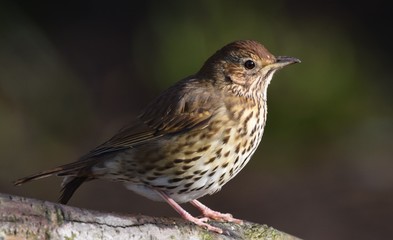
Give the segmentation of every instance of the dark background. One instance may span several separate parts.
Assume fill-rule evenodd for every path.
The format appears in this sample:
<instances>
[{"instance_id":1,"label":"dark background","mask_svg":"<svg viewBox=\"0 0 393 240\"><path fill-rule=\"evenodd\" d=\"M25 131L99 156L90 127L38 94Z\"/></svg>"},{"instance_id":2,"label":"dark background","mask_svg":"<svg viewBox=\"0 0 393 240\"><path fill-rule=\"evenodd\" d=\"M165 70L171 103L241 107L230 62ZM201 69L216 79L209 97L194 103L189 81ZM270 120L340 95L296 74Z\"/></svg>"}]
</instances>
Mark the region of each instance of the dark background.
<instances>
[{"instance_id":1,"label":"dark background","mask_svg":"<svg viewBox=\"0 0 393 240\"><path fill-rule=\"evenodd\" d=\"M38 181L19 187L13 187L12 181L20 177L72 161L109 137L137 114L157 94L178 80L197 71L205 59L222 46L237 39L254 39L262 42L273 54L293 56L302 60L301 64L291 66L276 74L269 90L269 118L262 143L249 165L218 194L203 198L202 202L214 209L233 213L236 217L268 225L305 239L393 239L392 223L393 211L393 93L393 81L391 72L393 32L391 8L382 2L374 1L370 3L334 1L206 1L197 2L173 1L87 1L40 4L36 1L0 1L0 192L56 201L61 180L53 178ZM162 216L178 216L166 203L151 202L123 188L120 184L98 181L83 185L71 200L70 205L99 210Z\"/></svg>"}]
</instances>

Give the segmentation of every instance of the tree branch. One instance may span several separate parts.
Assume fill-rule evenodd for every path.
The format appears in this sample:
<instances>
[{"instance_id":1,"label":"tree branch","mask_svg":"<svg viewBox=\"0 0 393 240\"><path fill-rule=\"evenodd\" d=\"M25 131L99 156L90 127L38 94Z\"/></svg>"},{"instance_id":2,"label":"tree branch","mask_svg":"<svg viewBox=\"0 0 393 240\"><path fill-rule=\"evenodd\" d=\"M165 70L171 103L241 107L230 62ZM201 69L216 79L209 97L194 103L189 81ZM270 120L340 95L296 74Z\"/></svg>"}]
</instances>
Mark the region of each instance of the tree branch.
<instances>
[{"instance_id":1,"label":"tree branch","mask_svg":"<svg viewBox=\"0 0 393 240\"><path fill-rule=\"evenodd\" d=\"M246 222L242 225L227 223L212 222L211 224L224 229L224 235L216 234L205 230L197 226L177 218L169 218L151 217L139 215L124 215L109 213L105 213L83 209L42 201L4 194L0 194L0 239L81 239L86 240L95 239L281 239L285 239L292 240L297 238L264 225L259 225L254 223Z\"/></svg>"}]
</instances>

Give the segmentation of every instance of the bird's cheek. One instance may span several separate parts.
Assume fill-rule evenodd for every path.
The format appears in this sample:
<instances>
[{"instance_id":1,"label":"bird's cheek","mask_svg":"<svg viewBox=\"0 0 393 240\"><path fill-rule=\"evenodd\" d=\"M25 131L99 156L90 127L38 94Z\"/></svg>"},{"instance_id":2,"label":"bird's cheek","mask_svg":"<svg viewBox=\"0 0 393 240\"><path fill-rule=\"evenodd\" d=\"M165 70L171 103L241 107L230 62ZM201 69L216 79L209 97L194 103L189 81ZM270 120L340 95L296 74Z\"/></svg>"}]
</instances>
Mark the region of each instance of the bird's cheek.
<instances>
[{"instance_id":1,"label":"bird's cheek","mask_svg":"<svg viewBox=\"0 0 393 240\"><path fill-rule=\"evenodd\" d=\"M231 81L239 85L242 85L243 86L247 84L247 76L243 75L245 74L239 73L232 73L230 76Z\"/></svg>"}]
</instances>

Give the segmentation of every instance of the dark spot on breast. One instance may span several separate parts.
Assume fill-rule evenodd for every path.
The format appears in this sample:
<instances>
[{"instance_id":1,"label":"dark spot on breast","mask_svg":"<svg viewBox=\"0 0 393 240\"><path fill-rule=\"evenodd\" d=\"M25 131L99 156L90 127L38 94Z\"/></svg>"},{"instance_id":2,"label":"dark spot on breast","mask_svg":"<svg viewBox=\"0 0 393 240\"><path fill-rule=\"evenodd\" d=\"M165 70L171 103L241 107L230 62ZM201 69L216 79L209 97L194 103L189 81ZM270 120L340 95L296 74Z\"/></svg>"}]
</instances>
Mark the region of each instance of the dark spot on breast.
<instances>
[{"instance_id":1,"label":"dark spot on breast","mask_svg":"<svg viewBox=\"0 0 393 240\"><path fill-rule=\"evenodd\" d=\"M194 151L185 151L184 154L186 155L190 155L194 153Z\"/></svg>"},{"instance_id":2,"label":"dark spot on breast","mask_svg":"<svg viewBox=\"0 0 393 240\"><path fill-rule=\"evenodd\" d=\"M257 123L253 128L251 132L251 135L254 135L256 131L258 126L258 122ZM256 120L258 121L260 120Z\"/></svg>"},{"instance_id":3,"label":"dark spot on breast","mask_svg":"<svg viewBox=\"0 0 393 240\"><path fill-rule=\"evenodd\" d=\"M185 171L177 170L179 171L175 171L174 174L177 175L181 175L185 173Z\"/></svg>"},{"instance_id":4,"label":"dark spot on breast","mask_svg":"<svg viewBox=\"0 0 393 240\"><path fill-rule=\"evenodd\" d=\"M178 187L179 186L167 186L164 188L169 189L174 189Z\"/></svg>"},{"instance_id":5,"label":"dark spot on breast","mask_svg":"<svg viewBox=\"0 0 393 240\"><path fill-rule=\"evenodd\" d=\"M175 159L173 162L176 164L181 163L184 161L181 159Z\"/></svg>"},{"instance_id":6,"label":"dark spot on breast","mask_svg":"<svg viewBox=\"0 0 393 240\"><path fill-rule=\"evenodd\" d=\"M213 171L207 176L212 177L214 174L215 176L215 171Z\"/></svg>"},{"instance_id":7,"label":"dark spot on breast","mask_svg":"<svg viewBox=\"0 0 393 240\"><path fill-rule=\"evenodd\" d=\"M223 181L223 180L225 176L225 172L220 176L219 181Z\"/></svg>"},{"instance_id":8,"label":"dark spot on breast","mask_svg":"<svg viewBox=\"0 0 393 240\"><path fill-rule=\"evenodd\" d=\"M239 156L237 156L234 162L234 166L235 165L237 164L239 160Z\"/></svg>"},{"instance_id":9,"label":"dark spot on breast","mask_svg":"<svg viewBox=\"0 0 393 240\"><path fill-rule=\"evenodd\" d=\"M189 176L186 176L183 178L187 180L193 178L195 176L191 175L187 175Z\"/></svg>"},{"instance_id":10,"label":"dark spot on breast","mask_svg":"<svg viewBox=\"0 0 393 240\"><path fill-rule=\"evenodd\" d=\"M224 157L228 157L230 153L230 151L229 151L225 153L224 156Z\"/></svg>"},{"instance_id":11,"label":"dark spot on breast","mask_svg":"<svg viewBox=\"0 0 393 240\"><path fill-rule=\"evenodd\" d=\"M196 135L194 134L187 134L186 140L187 142L192 139L195 138Z\"/></svg>"},{"instance_id":12,"label":"dark spot on breast","mask_svg":"<svg viewBox=\"0 0 393 240\"><path fill-rule=\"evenodd\" d=\"M196 177L193 179L195 182L201 179L203 177L199 176L197 177Z\"/></svg>"},{"instance_id":13,"label":"dark spot on breast","mask_svg":"<svg viewBox=\"0 0 393 240\"><path fill-rule=\"evenodd\" d=\"M255 142L255 138L254 138L250 141L250 145L253 146Z\"/></svg>"},{"instance_id":14,"label":"dark spot on breast","mask_svg":"<svg viewBox=\"0 0 393 240\"><path fill-rule=\"evenodd\" d=\"M209 139L213 137L215 133L216 134L217 133L217 129L212 130L209 134L208 132L206 135L206 138Z\"/></svg>"},{"instance_id":15,"label":"dark spot on breast","mask_svg":"<svg viewBox=\"0 0 393 240\"><path fill-rule=\"evenodd\" d=\"M251 152L243 161L240 166L240 169L243 168L250 158L251 156Z\"/></svg>"},{"instance_id":16,"label":"dark spot on breast","mask_svg":"<svg viewBox=\"0 0 393 240\"><path fill-rule=\"evenodd\" d=\"M158 171L163 171L174 167L176 165L172 162L168 162L168 163L161 167L157 168Z\"/></svg>"},{"instance_id":17,"label":"dark spot on breast","mask_svg":"<svg viewBox=\"0 0 393 240\"><path fill-rule=\"evenodd\" d=\"M222 148L221 148L216 151L216 155L221 155Z\"/></svg>"},{"instance_id":18,"label":"dark spot on breast","mask_svg":"<svg viewBox=\"0 0 393 240\"><path fill-rule=\"evenodd\" d=\"M192 173L196 175L198 174L202 171L201 170L197 170Z\"/></svg>"},{"instance_id":19,"label":"dark spot on breast","mask_svg":"<svg viewBox=\"0 0 393 240\"><path fill-rule=\"evenodd\" d=\"M213 157L211 158L206 162L203 164L207 165L213 162L216 158L217 157Z\"/></svg>"},{"instance_id":20,"label":"dark spot on breast","mask_svg":"<svg viewBox=\"0 0 393 240\"><path fill-rule=\"evenodd\" d=\"M146 178L147 180L152 181L156 179L157 179L157 177L151 176L150 176Z\"/></svg>"},{"instance_id":21,"label":"dark spot on breast","mask_svg":"<svg viewBox=\"0 0 393 240\"><path fill-rule=\"evenodd\" d=\"M222 166L220 167L225 168L228 166L229 162L224 162L226 163L222 164Z\"/></svg>"},{"instance_id":22,"label":"dark spot on breast","mask_svg":"<svg viewBox=\"0 0 393 240\"><path fill-rule=\"evenodd\" d=\"M238 143L237 147L236 145L235 153L237 154L241 151L240 150L241 143Z\"/></svg>"},{"instance_id":23,"label":"dark spot on breast","mask_svg":"<svg viewBox=\"0 0 393 240\"><path fill-rule=\"evenodd\" d=\"M249 115L245 118L244 123L245 130L246 128L247 130L247 126L248 122L252 117L254 113L252 110Z\"/></svg>"},{"instance_id":24,"label":"dark spot on breast","mask_svg":"<svg viewBox=\"0 0 393 240\"><path fill-rule=\"evenodd\" d=\"M227 144L230 138L230 135L228 135L224 137L222 141L224 143L222 144Z\"/></svg>"},{"instance_id":25,"label":"dark spot on breast","mask_svg":"<svg viewBox=\"0 0 393 240\"><path fill-rule=\"evenodd\" d=\"M205 175L208 171L209 170L206 170L202 172L198 175L202 176Z\"/></svg>"},{"instance_id":26,"label":"dark spot on breast","mask_svg":"<svg viewBox=\"0 0 393 240\"><path fill-rule=\"evenodd\" d=\"M194 157L190 159L186 159L185 158L184 163L189 163L197 160L201 158L201 156L198 156Z\"/></svg>"},{"instance_id":27,"label":"dark spot on breast","mask_svg":"<svg viewBox=\"0 0 393 240\"><path fill-rule=\"evenodd\" d=\"M191 168L193 166L191 165L184 165L182 168L182 170L186 170L185 171Z\"/></svg>"},{"instance_id":28,"label":"dark spot on breast","mask_svg":"<svg viewBox=\"0 0 393 240\"><path fill-rule=\"evenodd\" d=\"M169 183L179 182L180 181L184 179L185 178L172 178L174 179L169 179L168 182Z\"/></svg>"},{"instance_id":29,"label":"dark spot on breast","mask_svg":"<svg viewBox=\"0 0 393 240\"><path fill-rule=\"evenodd\" d=\"M188 189L186 188L180 190L179 189L178 194L181 194L188 191Z\"/></svg>"},{"instance_id":30,"label":"dark spot on breast","mask_svg":"<svg viewBox=\"0 0 393 240\"><path fill-rule=\"evenodd\" d=\"M192 182L190 183L188 183L183 186L186 188L192 187L191 186L195 183Z\"/></svg>"},{"instance_id":31,"label":"dark spot on breast","mask_svg":"<svg viewBox=\"0 0 393 240\"><path fill-rule=\"evenodd\" d=\"M197 188L194 190L198 191L204 188L206 186L202 186Z\"/></svg>"},{"instance_id":32,"label":"dark spot on breast","mask_svg":"<svg viewBox=\"0 0 393 240\"><path fill-rule=\"evenodd\" d=\"M248 152L250 152L253 146L253 145L250 144L248 148L247 149Z\"/></svg>"},{"instance_id":33,"label":"dark spot on breast","mask_svg":"<svg viewBox=\"0 0 393 240\"><path fill-rule=\"evenodd\" d=\"M203 147L202 147L197 150L198 153L207 151L211 146L212 145L207 145Z\"/></svg>"}]
</instances>

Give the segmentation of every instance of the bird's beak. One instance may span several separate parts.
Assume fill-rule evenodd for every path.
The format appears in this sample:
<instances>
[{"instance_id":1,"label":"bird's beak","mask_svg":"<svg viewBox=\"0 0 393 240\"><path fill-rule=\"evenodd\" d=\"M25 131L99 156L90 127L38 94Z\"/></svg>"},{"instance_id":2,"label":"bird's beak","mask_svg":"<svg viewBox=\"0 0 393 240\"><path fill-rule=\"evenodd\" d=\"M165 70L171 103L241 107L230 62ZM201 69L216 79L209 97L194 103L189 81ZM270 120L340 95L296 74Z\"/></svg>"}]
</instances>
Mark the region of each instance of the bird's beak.
<instances>
[{"instance_id":1,"label":"bird's beak","mask_svg":"<svg viewBox=\"0 0 393 240\"><path fill-rule=\"evenodd\" d=\"M285 66L296 63L300 63L302 62L298 59L293 57L283 56L279 56L277 57L276 58L276 62L271 64L270 63L270 67L277 69L280 69Z\"/></svg>"}]
</instances>

